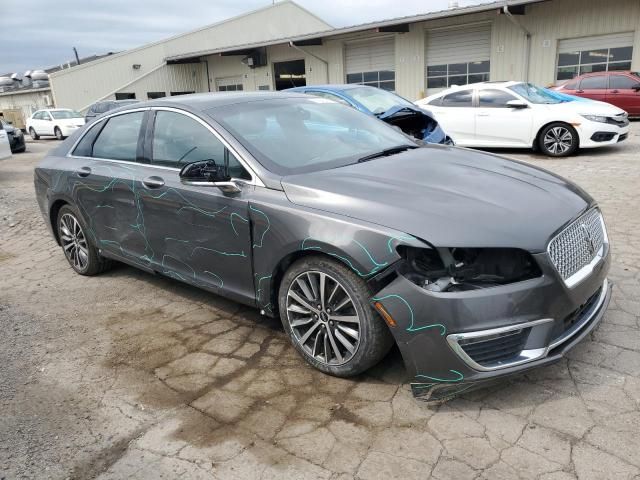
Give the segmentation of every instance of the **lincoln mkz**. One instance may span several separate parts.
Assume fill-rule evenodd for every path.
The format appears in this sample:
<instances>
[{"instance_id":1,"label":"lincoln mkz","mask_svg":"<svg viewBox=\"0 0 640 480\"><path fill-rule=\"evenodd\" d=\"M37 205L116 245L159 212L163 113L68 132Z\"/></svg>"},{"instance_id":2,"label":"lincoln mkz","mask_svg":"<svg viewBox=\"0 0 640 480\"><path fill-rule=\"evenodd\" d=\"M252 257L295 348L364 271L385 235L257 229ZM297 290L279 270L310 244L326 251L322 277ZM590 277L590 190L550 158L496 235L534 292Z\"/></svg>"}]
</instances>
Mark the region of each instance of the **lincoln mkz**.
<instances>
[{"instance_id":1,"label":"lincoln mkz","mask_svg":"<svg viewBox=\"0 0 640 480\"><path fill-rule=\"evenodd\" d=\"M301 93L200 94L131 105L108 112L55 148L35 170L35 186L42 215L72 268L82 276L102 273L115 260L196 286L259 309L264 315L279 316L295 348L306 361L323 372L344 377L360 374L381 361L395 342L402 354L415 395L427 400L442 400L469 389L559 360L598 325L609 303L611 288L607 278L611 250L603 217L595 201L575 184L544 170L489 154L445 145L424 145L379 120L339 103Z\"/></svg>"}]
</instances>

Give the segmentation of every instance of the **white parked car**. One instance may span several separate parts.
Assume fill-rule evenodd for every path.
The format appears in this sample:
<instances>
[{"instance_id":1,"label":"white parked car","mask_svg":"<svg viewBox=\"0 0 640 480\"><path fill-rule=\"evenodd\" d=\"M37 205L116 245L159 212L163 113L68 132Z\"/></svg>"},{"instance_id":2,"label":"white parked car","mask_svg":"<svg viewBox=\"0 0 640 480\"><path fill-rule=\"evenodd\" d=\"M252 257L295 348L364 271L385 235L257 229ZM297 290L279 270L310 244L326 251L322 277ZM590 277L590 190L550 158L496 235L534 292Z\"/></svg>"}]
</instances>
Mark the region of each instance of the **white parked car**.
<instances>
[{"instance_id":1,"label":"white parked car","mask_svg":"<svg viewBox=\"0 0 640 480\"><path fill-rule=\"evenodd\" d=\"M572 155L578 148L591 148L614 144L628 138L629 124L626 112L605 102L573 100L570 96L562 96L528 83L511 81L507 82L486 82L450 88L416 102L419 106L430 110L442 127L458 146L492 148L536 148L547 155L556 157Z\"/></svg>"},{"instance_id":2,"label":"white parked car","mask_svg":"<svg viewBox=\"0 0 640 480\"><path fill-rule=\"evenodd\" d=\"M12 156L12 151L11 153L10 145L6 131L0 129L0 160L8 158Z\"/></svg>"},{"instance_id":3,"label":"white parked car","mask_svg":"<svg viewBox=\"0 0 640 480\"><path fill-rule=\"evenodd\" d=\"M73 133L85 124L84 117L79 113L70 109L44 109L36 111L27 121L26 127L33 140L37 140L42 136L54 136L60 140L65 138Z\"/></svg>"}]
</instances>

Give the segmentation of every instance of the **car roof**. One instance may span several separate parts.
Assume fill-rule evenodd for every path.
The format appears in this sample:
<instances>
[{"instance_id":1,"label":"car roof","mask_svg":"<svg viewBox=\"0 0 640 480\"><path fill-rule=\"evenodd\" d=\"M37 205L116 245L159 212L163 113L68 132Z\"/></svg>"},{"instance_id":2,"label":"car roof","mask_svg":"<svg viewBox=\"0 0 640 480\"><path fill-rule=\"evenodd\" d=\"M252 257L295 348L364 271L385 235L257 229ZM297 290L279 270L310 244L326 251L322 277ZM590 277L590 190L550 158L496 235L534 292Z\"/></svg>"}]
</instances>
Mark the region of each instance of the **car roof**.
<instances>
[{"instance_id":1,"label":"car roof","mask_svg":"<svg viewBox=\"0 0 640 480\"><path fill-rule=\"evenodd\" d=\"M183 106L202 111L233 104L261 101L272 99L295 98L309 98L301 93L289 92L211 92L209 93L200 93L177 96L142 102L129 106L132 108L139 108L147 106Z\"/></svg>"}]
</instances>

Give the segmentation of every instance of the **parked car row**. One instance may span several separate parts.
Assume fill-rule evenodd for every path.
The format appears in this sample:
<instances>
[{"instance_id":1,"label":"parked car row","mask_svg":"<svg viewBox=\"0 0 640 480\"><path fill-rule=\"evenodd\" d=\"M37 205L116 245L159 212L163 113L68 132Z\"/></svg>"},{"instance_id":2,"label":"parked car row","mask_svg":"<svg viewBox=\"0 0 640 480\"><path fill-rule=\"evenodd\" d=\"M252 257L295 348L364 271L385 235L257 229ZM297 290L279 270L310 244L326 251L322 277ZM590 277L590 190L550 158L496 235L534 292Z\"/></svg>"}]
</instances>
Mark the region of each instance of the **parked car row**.
<instances>
[{"instance_id":1,"label":"parked car row","mask_svg":"<svg viewBox=\"0 0 640 480\"><path fill-rule=\"evenodd\" d=\"M414 394L434 401L560 360L601 322L611 297L609 241L603 217L594 199L573 183L541 169L487 153L441 145L429 145L374 117L395 107L367 105L367 115L352 105L294 92L231 93L220 95L198 94L129 105L105 113L49 154L35 170L36 197L43 217L72 269L83 276L105 272L114 260L213 292L258 309L264 315L279 317L294 347L312 367L341 378L360 374L382 360L394 343L403 355ZM511 82L492 85L467 88L462 100L476 110L468 115L475 126L480 99L506 103L502 115L526 137L533 129L533 118L561 105L547 100L546 93L528 84ZM432 97L437 119L456 136L459 106L438 117L447 96L463 89ZM498 117L488 117L496 130L505 130ZM508 116L522 116L521 126ZM586 123L575 110L575 122Z\"/></svg>"}]
</instances>

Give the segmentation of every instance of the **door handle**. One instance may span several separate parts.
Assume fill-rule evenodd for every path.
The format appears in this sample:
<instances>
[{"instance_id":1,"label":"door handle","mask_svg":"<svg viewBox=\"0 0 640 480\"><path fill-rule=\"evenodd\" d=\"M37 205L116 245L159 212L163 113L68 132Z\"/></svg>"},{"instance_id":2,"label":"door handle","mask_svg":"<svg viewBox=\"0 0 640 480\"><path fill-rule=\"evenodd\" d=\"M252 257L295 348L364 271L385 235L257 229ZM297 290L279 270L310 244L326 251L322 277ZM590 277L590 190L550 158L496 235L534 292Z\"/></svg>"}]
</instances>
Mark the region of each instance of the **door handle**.
<instances>
[{"instance_id":1,"label":"door handle","mask_svg":"<svg viewBox=\"0 0 640 480\"><path fill-rule=\"evenodd\" d=\"M76 172L78 176L82 177L86 177L90 175L91 173L91 168L90 168L86 166L82 166L84 167L80 167Z\"/></svg>"},{"instance_id":2,"label":"door handle","mask_svg":"<svg viewBox=\"0 0 640 480\"><path fill-rule=\"evenodd\" d=\"M487 117L490 115L487 113L478 113L477 116L482 117Z\"/></svg>"},{"instance_id":3,"label":"door handle","mask_svg":"<svg viewBox=\"0 0 640 480\"><path fill-rule=\"evenodd\" d=\"M581 90L576 90L576 93L584 93L584 90L583 90L579 89Z\"/></svg>"},{"instance_id":4,"label":"door handle","mask_svg":"<svg viewBox=\"0 0 640 480\"><path fill-rule=\"evenodd\" d=\"M164 181L161 177L155 176L150 176L143 179L142 183L148 188L153 189L162 187L165 183Z\"/></svg>"},{"instance_id":5,"label":"door handle","mask_svg":"<svg viewBox=\"0 0 640 480\"><path fill-rule=\"evenodd\" d=\"M610 92L611 93L615 93L615 94L619 93L619 90L615 89Z\"/></svg>"}]
</instances>

